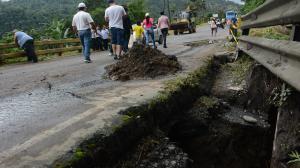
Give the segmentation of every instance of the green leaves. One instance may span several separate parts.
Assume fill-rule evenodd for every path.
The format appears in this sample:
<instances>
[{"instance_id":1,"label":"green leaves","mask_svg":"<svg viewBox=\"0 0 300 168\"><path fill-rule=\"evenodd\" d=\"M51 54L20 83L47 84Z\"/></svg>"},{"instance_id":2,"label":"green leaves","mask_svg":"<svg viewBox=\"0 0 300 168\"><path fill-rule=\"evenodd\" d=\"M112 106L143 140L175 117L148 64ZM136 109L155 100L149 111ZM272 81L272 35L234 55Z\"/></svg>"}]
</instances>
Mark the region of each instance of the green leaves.
<instances>
[{"instance_id":1,"label":"green leaves","mask_svg":"<svg viewBox=\"0 0 300 168\"><path fill-rule=\"evenodd\" d=\"M132 23L136 23L138 21L142 21L144 18L144 16L146 12L145 4L144 0L131 0L128 5L128 9L130 18L132 22Z\"/></svg>"},{"instance_id":2,"label":"green leaves","mask_svg":"<svg viewBox=\"0 0 300 168\"><path fill-rule=\"evenodd\" d=\"M253 10L265 2L265 0L246 0L246 2L242 9L241 10L242 13L245 14L252 11Z\"/></svg>"},{"instance_id":3,"label":"green leaves","mask_svg":"<svg viewBox=\"0 0 300 168\"><path fill-rule=\"evenodd\" d=\"M291 160L287 162L289 163L287 164L297 163L295 162L300 163L300 153L299 155L298 151L292 151L289 155L289 156Z\"/></svg>"},{"instance_id":4,"label":"green leaves","mask_svg":"<svg viewBox=\"0 0 300 168\"><path fill-rule=\"evenodd\" d=\"M0 35L6 32L12 31L14 29L19 29L24 31L28 33L31 29L35 29L37 31L43 30L45 28L54 20L62 20L60 19L68 20L72 20L72 16L76 13L78 3L82 1L80 0L31 0L11 0L5 3L0 3L0 22L4 24L0 24Z\"/></svg>"}]
</instances>

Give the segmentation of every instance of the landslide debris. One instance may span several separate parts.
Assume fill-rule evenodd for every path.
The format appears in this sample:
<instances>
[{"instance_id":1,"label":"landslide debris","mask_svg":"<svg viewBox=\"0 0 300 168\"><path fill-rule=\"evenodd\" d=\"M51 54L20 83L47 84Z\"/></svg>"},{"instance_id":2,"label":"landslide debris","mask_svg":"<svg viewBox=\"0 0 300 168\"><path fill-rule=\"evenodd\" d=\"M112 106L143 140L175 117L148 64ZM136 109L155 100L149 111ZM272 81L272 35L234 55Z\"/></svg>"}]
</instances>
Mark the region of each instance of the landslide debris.
<instances>
[{"instance_id":1,"label":"landslide debris","mask_svg":"<svg viewBox=\"0 0 300 168\"><path fill-rule=\"evenodd\" d=\"M105 67L108 77L113 80L118 80L125 81L140 78L153 78L159 76L170 74L174 74L181 69L181 67L176 57L177 56L169 56L156 49L150 47L146 47L143 45L135 45L130 51L121 58L121 60L114 64Z\"/></svg>"}]
</instances>

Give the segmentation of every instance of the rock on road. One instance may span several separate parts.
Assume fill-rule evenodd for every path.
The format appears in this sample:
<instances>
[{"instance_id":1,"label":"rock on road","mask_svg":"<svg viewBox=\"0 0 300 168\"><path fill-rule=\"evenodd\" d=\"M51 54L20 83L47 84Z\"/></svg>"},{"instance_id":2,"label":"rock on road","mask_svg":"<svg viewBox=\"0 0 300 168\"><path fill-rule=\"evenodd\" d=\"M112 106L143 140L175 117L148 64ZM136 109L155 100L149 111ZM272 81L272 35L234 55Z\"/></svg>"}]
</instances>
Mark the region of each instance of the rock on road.
<instances>
[{"instance_id":1,"label":"rock on road","mask_svg":"<svg viewBox=\"0 0 300 168\"><path fill-rule=\"evenodd\" d=\"M92 54L93 63L89 64L85 64L80 56L69 57L61 58L56 60L34 64L26 64L0 67L0 168L35 167L41 167L46 166L68 151L76 144L96 131L111 123L114 117L121 110L153 98L163 87L163 81L176 77L172 76L157 79L139 80L124 82L111 81L103 78L105 66L114 62L113 58L108 56L108 52L96 52ZM214 44L207 47L193 48L183 45L188 42L211 39L209 26L201 26L195 34L188 34L177 36L168 36L169 49L158 48L167 54L176 54L184 69L180 74L185 74L200 66L202 61L202 57L212 54L215 50ZM227 33L221 29L217 38L223 39Z\"/></svg>"}]
</instances>

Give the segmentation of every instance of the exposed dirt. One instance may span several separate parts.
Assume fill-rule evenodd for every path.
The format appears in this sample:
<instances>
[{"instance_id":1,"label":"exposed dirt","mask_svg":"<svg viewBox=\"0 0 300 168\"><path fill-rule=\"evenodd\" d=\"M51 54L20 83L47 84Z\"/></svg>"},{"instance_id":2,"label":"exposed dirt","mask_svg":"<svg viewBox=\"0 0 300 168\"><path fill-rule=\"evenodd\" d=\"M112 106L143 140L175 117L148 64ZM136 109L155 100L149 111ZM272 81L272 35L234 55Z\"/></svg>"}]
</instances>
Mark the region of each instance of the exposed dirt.
<instances>
[{"instance_id":1,"label":"exposed dirt","mask_svg":"<svg viewBox=\"0 0 300 168\"><path fill-rule=\"evenodd\" d=\"M138 78L152 78L163 75L173 74L180 70L182 66L178 62L176 56L169 56L156 49L152 49L151 47L146 47L142 45L136 45L126 54L122 57L120 61L114 64L105 67L108 77L113 80L119 80L123 81L130 80Z\"/></svg>"},{"instance_id":2,"label":"exposed dirt","mask_svg":"<svg viewBox=\"0 0 300 168\"><path fill-rule=\"evenodd\" d=\"M138 146L134 150L131 155L128 155L127 161L118 163L115 167L129 167L150 168L190 168L193 161L189 159L188 154L183 152L182 149L177 146L176 143L172 143L162 132L158 131L154 135L144 138Z\"/></svg>"}]
</instances>

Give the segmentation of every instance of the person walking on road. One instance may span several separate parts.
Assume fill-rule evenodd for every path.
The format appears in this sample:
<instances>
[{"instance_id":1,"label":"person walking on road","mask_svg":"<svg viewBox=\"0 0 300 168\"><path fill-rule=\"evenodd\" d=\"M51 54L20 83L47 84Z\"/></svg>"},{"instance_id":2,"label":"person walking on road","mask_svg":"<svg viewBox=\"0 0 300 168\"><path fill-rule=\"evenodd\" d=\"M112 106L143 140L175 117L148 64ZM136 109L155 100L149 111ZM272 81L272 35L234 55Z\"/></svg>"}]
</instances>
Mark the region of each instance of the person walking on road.
<instances>
[{"instance_id":1,"label":"person walking on road","mask_svg":"<svg viewBox=\"0 0 300 168\"><path fill-rule=\"evenodd\" d=\"M145 18L143 22L143 26L145 30L146 44L148 47L149 45L149 39L150 37L148 36L151 36L153 44L153 48L156 48L155 41L154 29L153 27L154 19L150 17L150 15L151 14L147 13L145 14Z\"/></svg>"},{"instance_id":2,"label":"person walking on road","mask_svg":"<svg viewBox=\"0 0 300 168\"><path fill-rule=\"evenodd\" d=\"M132 28L132 23L128 14L128 8L125 6L123 6L125 10L126 13L127 14L123 16L123 20L124 34L124 40L123 51L126 53L127 52L129 48L128 47L130 39Z\"/></svg>"},{"instance_id":3,"label":"person walking on road","mask_svg":"<svg viewBox=\"0 0 300 168\"><path fill-rule=\"evenodd\" d=\"M215 19L216 18L212 18L210 22L211 32L212 38L215 34L215 38L216 37L218 26L217 28L217 23Z\"/></svg>"},{"instance_id":4,"label":"person walking on road","mask_svg":"<svg viewBox=\"0 0 300 168\"><path fill-rule=\"evenodd\" d=\"M161 31L163 36L163 44L164 46L162 47L167 48L166 41L166 40L168 33L168 29L170 25L169 23L169 19L164 13L164 12L159 13L161 14L161 16L158 20L158 29L159 27Z\"/></svg>"},{"instance_id":5,"label":"person walking on road","mask_svg":"<svg viewBox=\"0 0 300 168\"><path fill-rule=\"evenodd\" d=\"M109 26L111 33L112 38L111 40L114 58L115 59L119 59L121 55L122 50L122 46L124 43L124 33L123 20L123 16L127 14L126 13L123 7L116 4L115 1L116 0L108 0L108 3L111 5L105 11L105 19L108 23L109 21Z\"/></svg>"},{"instance_id":6,"label":"person walking on road","mask_svg":"<svg viewBox=\"0 0 300 168\"><path fill-rule=\"evenodd\" d=\"M83 3L79 3L78 8L78 10L77 14L75 14L73 18L72 25L74 31L79 37L83 48L84 62L89 63L91 63L90 54L90 46L92 33L91 32L91 27L96 33L96 26L90 14L86 12L86 5Z\"/></svg>"},{"instance_id":7,"label":"person walking on road","mask_svg":"<svg viewBox=\"0 0 300 168\"><path fill-rule=\"evenodd\" d=\"M24 50L27 56L27 61L30 62L37 63L38 61L35 51L34 43L34 39L30 36L22 31L15 30L13 31L14 35L14 41L16 45Z\"/></svg>"}]
</instances>

